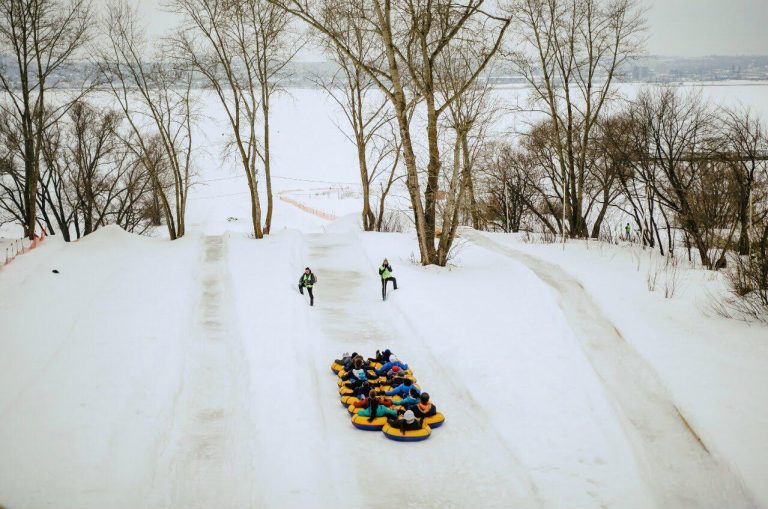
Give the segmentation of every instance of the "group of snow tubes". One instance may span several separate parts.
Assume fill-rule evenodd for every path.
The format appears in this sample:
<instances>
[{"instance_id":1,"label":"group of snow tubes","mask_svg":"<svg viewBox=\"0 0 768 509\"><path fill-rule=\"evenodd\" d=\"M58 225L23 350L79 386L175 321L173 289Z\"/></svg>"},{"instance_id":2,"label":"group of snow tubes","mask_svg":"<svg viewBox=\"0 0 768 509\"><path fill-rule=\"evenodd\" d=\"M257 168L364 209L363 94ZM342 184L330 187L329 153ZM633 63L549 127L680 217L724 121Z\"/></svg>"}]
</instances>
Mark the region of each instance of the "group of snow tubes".
<instances>
[{"instance_id":1,"label":"group of snow tubes","mask_svg":"<svg viewBox=\"0 0 768 509\"><path fill-rule=\"evenodd\" d=\"M351 423L358 429L368 431L381 431L388 439L404 442L422 441L428 439L433 429L440 427L446 419L431 401L429 394L421 389L411 369L387 348L384 352L376 350L376 356L367 359L355 352L351 354L345 353L342 358L334 361L331 366L332 371L337 374L340 400L351 416Z\"/></svg>"}]
</instances>

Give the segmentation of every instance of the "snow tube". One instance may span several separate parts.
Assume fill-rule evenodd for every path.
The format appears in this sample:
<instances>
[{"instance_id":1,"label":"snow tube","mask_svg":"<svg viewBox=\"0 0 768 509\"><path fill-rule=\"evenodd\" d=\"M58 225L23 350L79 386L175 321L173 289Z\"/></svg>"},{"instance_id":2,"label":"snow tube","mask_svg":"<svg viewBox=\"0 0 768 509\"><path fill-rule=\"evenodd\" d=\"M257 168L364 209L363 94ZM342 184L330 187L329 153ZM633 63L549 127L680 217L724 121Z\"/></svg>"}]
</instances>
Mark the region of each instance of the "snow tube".
<instances>
[{"instance_id":1,"label":"snow tube","mask_svg":"<svg viewBox=\"0 0 768 509\"><path fill-rule=\"evenodd\" d=\"M352 424L357 428L362 430L371 431L380 431L387 423L387 417L384 416L375 418L370 422L368 417L355 414L351 419Z\"/></svg>"},{"instance_id":2,"label":"snow tube","mask_svg":"<svg viewBox=\"0 0 768 509\"><path fill-rule=\"evenodd\" d=\"M432 429L439 428L445 422L445 418L443 414L438 412L433 416L424 418L424 423L428 425Z\"/></svg>"},{"instance_id":3,"label":"snow tube","mask_svg":"<svg viewBox=\"0 0 768 509\"><path fill-rule=\"evenodd\" d=\"M413 442L426 440L431 434L430 426L425 424L421 429L404 431L391 426L387 423L382 427L382 431L386 437L394 441L409 442Z\"/></svg>"},{"instance_id":4,"label":"snow tube","mask_svg":"<svg viewBox=\"0 0 768 509\"><path fill-rule=\"evenodd\" d=\"M376 377L378 378L369 379L368 382L374 385L386 382L386 378L384 377ZM337 386L341 387L348 382L341 379L340 378L337 382Z\"/></svg>"},{"instance_id":5,"label":"snow tube","mask_svg":"<svg viewBox=\"0 0 768 509\"><path fill-rule=\"evenodd\" d=\"M334 373L338 375L339 372L343 369L343 365L342 365L335 362L331 364L331 369Z\"/></svg>"},{"instance_id":6,"label":"snow tube","mask_svg":"<svg viewBox=\"0 0 768 509\"><path fill-rule=\"evenodd\" d=\"M347 396L342 396L340 399L341 403L345 408L354 403L358 401L360 399L353 395L345 395Z\"/></svg>"}]
</instances>

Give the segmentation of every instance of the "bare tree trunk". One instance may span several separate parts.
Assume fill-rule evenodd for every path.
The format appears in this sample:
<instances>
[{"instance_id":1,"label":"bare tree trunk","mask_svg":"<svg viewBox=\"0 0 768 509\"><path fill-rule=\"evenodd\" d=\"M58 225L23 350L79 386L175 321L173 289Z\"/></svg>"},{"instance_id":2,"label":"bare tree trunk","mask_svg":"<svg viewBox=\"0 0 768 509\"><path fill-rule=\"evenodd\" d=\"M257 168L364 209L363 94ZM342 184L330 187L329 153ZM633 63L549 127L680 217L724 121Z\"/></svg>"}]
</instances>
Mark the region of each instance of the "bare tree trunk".
<instances>
[{"instance_id":1,"label":"bare tree trunk","mask_svg":"<svg viewBox=\"0 0 768 509\"><path fill-rule=\"evenodd\" d=\"M300 0L269 0L311 25L348 57L358 64L379 87L391 103L399 128L407 179L405 184L409 192L422 265L440 264L435 248L436 204L441 166L439 143L439 118L453 102L470 88L497 52L511 20L507 17L491 15L483 6L483 0L470 0L462 4L447 0L425 2L392 2L388 0L372 0L366 3L355 0L321 0L311 3ZM475 48L482 57L476 60L462 82L454 87L451 97L438 94L436 82L445 55L456 40ZM421 174L415 154L409 113L417 100L426 104L427 125L426 132L428 151L425 188L421 196ZM373 38L379 50L363 59L357 56L346 40L346 34L355 31Z\"/></svg>"},{"instance_id":2,"label":"bare tree trunk","mask_svg":"<svg viewBox=\"0 0 768 509\"><path fill-rule=\"evenodd\" d=\"M263 156L265 179L267 198L267 210L264 230L264 234L270 234L273 210L273 199L271 173L270 135L269 120L269 104L268 100L262 100L263 123L264 121L263 132L263 138L264 152Z\"/></svg>"}]
</instances>

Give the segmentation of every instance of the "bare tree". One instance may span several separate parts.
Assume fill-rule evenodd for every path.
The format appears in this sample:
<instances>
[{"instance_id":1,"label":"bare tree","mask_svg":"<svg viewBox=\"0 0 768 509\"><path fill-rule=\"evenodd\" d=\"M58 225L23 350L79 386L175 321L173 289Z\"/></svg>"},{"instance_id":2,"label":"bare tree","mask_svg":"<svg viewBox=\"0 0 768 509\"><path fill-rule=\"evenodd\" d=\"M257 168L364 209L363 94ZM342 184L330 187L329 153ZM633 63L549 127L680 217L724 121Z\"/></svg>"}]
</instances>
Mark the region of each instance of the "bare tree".
<instances>
[{"instance_id":1,"label":"bare tree","mask_svg":"<svg viewBox=\"0 0 768 509\"><path fill-rule=\"evenodd\" d=\"M768 163L768 133L761 119L747 107L736 109L725 109L720 112L721 124L721 144L718 148L719 158L728 165L738 192L739 235L738 248L739 255L748 255L751 251L751 230L754 223L754 190L757 180Z\"/></svg>"},{"instance_id":2,"label":"bare tree","mask_svg":"<svg viewBox=\"0 0 768 509\"><path fill-rule=\"evenodd\" d=\"M386 201L395 184L405 178L401 165L402 157L402 145L396 123L391 119L385 124L388 132L382 133L374 139L373 159L372 170L369 177L369 187L373 187L376 182L379 186L377 201L378 213L376 217L375 231L381 232L385 229L387 212ZM390 211L390 216L397 212Z\"/></svg>"},{"instance_id":3,"label":"bare tree","mask_svg":"<svg viewBox=\"0 0 768 509\"><path fill-rule=\"evenodd\" d=\"M493 14L494 8L481 0L471 0L462 4L447 0L423 0L400 2L377 0L362 2L355 0L324 0L313 2L302 0L268 0L300 18L322 34L344 54L366 72L390 101L398 123L407 177L406 182L412 206L422 264L444 264L446 257L440 255L435 247L438 188L442 164L439 139L439 120L451 104L471 86L497 52L511 19ZM461 40L472 42L483 57L468 74L465 82L450 97L440 95L437 83L441 57L451 44ZM426 120L423 134L427 142L427 159L424 191L422 196L421 170L417 161L413 128L409 113L417 100L424 106ZM361 36L374 38L376 51L362 59L349 43L348 31L360 32ZM455 233L451 228L443 228L441 235L451 236Z\"/></svg>"},{"instance_id":4,"label":"bare tree","mask_svg":"<svg viewBox=\"0 0 768 509\"><path fill-rule=\"evenodd\" d=\"M343 113L352 136L347 135L347 129L339 129L355 145L363 197L362 212L362 223L365 231L374 230L377 221L371 205L371 186L374 174L369 169L369 159L378 154L375 164L383 161L384 152L374 146L378 133L394 120L388 107L388 100L379 94L375 83L357 62L365 59L367 54L374 51L371 39L360 32L348 31L346 43L350 49L354 50L357 58L353 60L331 43L327 43L326 51L340 69L327 81L317 81L339 107Z\"/></svg>"},{"instance_id":5,"label":"bare tree","mask_svg":"<svg viewBox=\"0 0 768 509\"><path fill-rule=\"evenodd\" d=\"M64 114L71 103L64 100L54 107L47 94L64 79L61 73L72 60L78 50L88 41L90 34L90 3L86 0L0 0L0 53L11 56L11 65L0 69L0 88L5 95L0 103L0 113L9 119L20 135L19 152L13 155L23 166L23 172L14 172L19 181L14 186L21 188L21 194L9 199L19 207L18 216L28 238L34 238L37 221L36 203L39 179L40 147L45 130L53 120Z\"/></svg>"},{"instance_id":6,"label":"bare tree","mask_svg":"<svg viewBox=\"0 0 768 509\"><path fill-rule=\"evenodd\" d=\"M123 120L121 113L111 110L100 111L86 102L78 101L70 110L68 116L58 121L48 129L42 145L41 184L38 189L38 206L49 231L54 232L58 229L66 241L84 236L107 224L118 224L128 231L144 232L149 223L143 209L151 193L151 181L145 172L139 170L140 164L123 141L118 130Z\"/></svg>"},{"instance_id":7,"label":"bare tree","mask_svg":"<svg viewBox=\"0 0 768 509\"><path fill-rule=\"evenodd\" d=\"M255 48L261 44L263 56L267 54L263 49L259 16L262 3L258 0L246 0L235 2L228 0L171 0L170 6L183 17L184 27L172 40L175 56L180 64L202 75L224 109L232 134L231 148L236 153L246 175L251 201L251 212L254 237L263 238L264 231L261 222L262 209L259 195L257 163L264 158L259 146L258 116L262 105L262 88L259 82L259 62ZM266 77L272 74L273 67L266 66Z\"/></svg>"},{"instance_id":8,"label":"bare tree","mask_svg":"<svg viewBox=\"0 0 768 509\"><path fill-rule=\"evenodd\" d=\"M631 141L637 144L627 149L628 156L637 161L636 167L642 169L634 175L644 180L643 185L652 188L653 198L659 203L665 222L670 223L665 211L669 211L674 215L673 219L685 233L686 242L696 248L702 263L708 268L719 268L725 261L725 254L734 235L737 222L736 187L729 175L728 165L716 152L721 143L718 137L717 122L712 110L698 93L684 95L671 88L662 88L654 91L643 90L630 108L630 117L634 120L625 127L636 131L623 139L623 143ZM673 247L670 240L670 253Z\"/></svg>"},{"instance_id":9,"label":"bare tree","mask_svg":"<svg viewBox=\"0 0 768 509\"><path fill-rule=\"evenodd\" d=\"M484 145L487 132L494 120L493 103L488 99L490 87L487 77L477 77L468 88L465 84L471 80L470 75L480 64L484 56L483 50L476 48L472 42L462 40L450 45L441 55L440 65L437 69L437 85L443 97L456 96L455 100L448 104L448 113L444 120L453 139L452 162L452 172L444 174L446 199L441 211L441 223L443 230L449 230L447 235L440 235L437 252L439 264L444 265L451 250L453 240L461 218L460 210L468 195L470 204L475 201L473 186L473 172L477 155ZM476 213L472 211L474 224L478 223ZM470 205L473 211L477 208Z\"/></svg>"},{"instance_id":10,"label":"bare tree","mask_svg":"<svg viewBox=\"0 0 768 509\"><path fill-rule=\"evenodd\" d=\"M148 50L142 29L138 24L136 11L123 2L117 2L109 5L103 28L110 44L97 55L99 69L110 91L117 101L131 129L131 136L126 139L149 173L153 183L153 188L159 201L171 240L182 237L185 233L185 219L187 196L191 181L193 147L192 130L194 117L191 96L193 76L190 71L175 68L164 62L149 63L145 61ZM163 164L155 164L150 138L159 143Z\"/></svg>"},{"instance_id":11,"label":"bare tree","mask_svg":"<svg viewBox=\"0 0 768 509\"><path fill-rule=\"evenodd\" d=\"M279 7L264 0L244 2L244 8L250 11L248 17L256 22L256 35L253 49L256 59L256 76L260 86L261 97L260 101L263 125L263 150L259 152L263 164L267 197L267 209L263 232L269 235L273 213L273 198L271 176L270 117L271 98L280 88L281 79L287 66L304 45L290 29L291 16Z\"/></svg>"},{"instance_id":12,"label":"bare tree","mask_svg":"<svg viewBox=\"0 0 768 509\"><path fill-rule=\"evenodd\" d=\"M507 232L517 232L525 226L526 218L530 216L529 209L535 209L536 191L530 183L527 164L523 153L507 142L497 142L485 145L479 154L477 163L479 208L484 222L492 229Z\"/></svg>"},{"instance_id":13,"label":"bare tree","mask_svg":"<svg viewBox=\"0 0 768 509\"><path fill-rule=\"evenodd\" d=\"M548 119L553 131L551 140L554 145L564 207L563 211L570 236L584 237L589 234L585 202L590 183L590 152L593 148L595 129L603 112L613 97L614 79L622 65L642 52L645 23L639 0L518 0L514 2L517 33L521 36L519 48L511 62L531 87L534 102ZM593 234L601 229L598 223L592 230Z\"/></svg>"},{"instance_id":14,"label":"bare tree","mask_svg":"<svg viewBox=\"0 0 768 509\"><path fill-rule=\"evenodd\" d=\"M563 210L565 191L564 179L566 175L562 173L557 154L557 142L552 140L556 133L550 120L544 120L532 125L529 131L521 137L519 152L514 159L515 164L531 190L533 194L526 199L528 209L541 223L545 229L553 234L565 234L566 228L566 220Z\"/></svg>"},{"instance_id":15,"label":"bare tree","mask_svg":"<svg viewBox=\"0 0 768 509\"><path fill-rule=\"evenodd\" d=\"M604 152L603 157L609 159L615 168L615 175L621 197L613 203L616 208L633 218L636 229L640 235L640 240L644 246L657 247L664 256L665 248L661 238L659 222L662 218L665 222L670 256L674 252L673 233L663 206L655 196L655 183L659 175L654 160L648 156L650 135L648 127L638 116L637 109L629 107L627 111L622 111L602 122L601 137L601 148Z\"/></svg>"}]
</instances>

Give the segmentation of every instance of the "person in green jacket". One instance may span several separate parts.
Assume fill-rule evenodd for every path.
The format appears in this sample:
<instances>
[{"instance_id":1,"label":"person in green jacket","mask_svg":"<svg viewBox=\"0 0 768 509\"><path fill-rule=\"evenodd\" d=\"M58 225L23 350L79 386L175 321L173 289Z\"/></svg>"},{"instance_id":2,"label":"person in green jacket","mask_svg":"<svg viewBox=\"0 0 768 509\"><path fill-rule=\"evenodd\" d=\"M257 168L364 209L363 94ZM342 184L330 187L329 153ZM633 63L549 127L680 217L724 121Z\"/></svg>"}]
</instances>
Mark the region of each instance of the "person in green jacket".
<instances>
[{"instance_id":1,"label":"person in green jacket","mask_svg":"<svg viewBox=\"0 0 768 509\"><path fill-rule=\"evenodd\" d=\"M306 288L310 299L310 306L313 306L313 286L317 281L315 276L309 267L306 267L304 273L300 276L299 283L298 287L301 294L303 295L303 289Z\"/></svg>"},{"instance_id":2,"label":"person in green jacket","mask_svg":"<svg viewBox=\"0 0 768 509\"><path fill-rule=\"evenodd\" d=\"M394 290L397 290L397 283L396 279L392 275L393 270L386 257L378 271L381 278L382 286L382 299L385 300L386 298L386 286L388 281L392 281Z\"/></svg>"}]
</instances>

